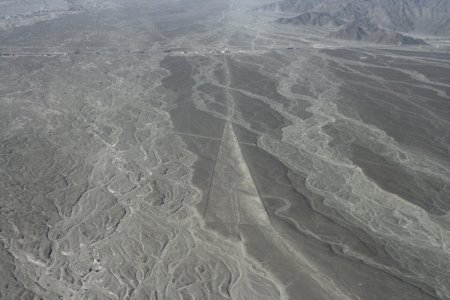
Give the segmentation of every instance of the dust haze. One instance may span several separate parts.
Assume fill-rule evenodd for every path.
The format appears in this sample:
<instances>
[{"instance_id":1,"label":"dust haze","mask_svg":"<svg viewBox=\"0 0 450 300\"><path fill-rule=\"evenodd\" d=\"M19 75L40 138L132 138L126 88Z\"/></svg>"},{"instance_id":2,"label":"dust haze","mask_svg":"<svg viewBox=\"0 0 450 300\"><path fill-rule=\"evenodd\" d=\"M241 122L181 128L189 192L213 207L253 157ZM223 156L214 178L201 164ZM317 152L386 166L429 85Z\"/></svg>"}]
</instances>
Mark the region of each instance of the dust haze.
<instances>
[{"instance_id":1,"label":"dust haze","mask_svg":"<svg viewBox=\"0 0 450 300\"><path fill-rule=\"evenodd\" d=\"M223 300L351 300L413 300L450 299L450 1L326 0L239 1L207 0L0 0L0 299Z\"/></svg>"}]
</instances>

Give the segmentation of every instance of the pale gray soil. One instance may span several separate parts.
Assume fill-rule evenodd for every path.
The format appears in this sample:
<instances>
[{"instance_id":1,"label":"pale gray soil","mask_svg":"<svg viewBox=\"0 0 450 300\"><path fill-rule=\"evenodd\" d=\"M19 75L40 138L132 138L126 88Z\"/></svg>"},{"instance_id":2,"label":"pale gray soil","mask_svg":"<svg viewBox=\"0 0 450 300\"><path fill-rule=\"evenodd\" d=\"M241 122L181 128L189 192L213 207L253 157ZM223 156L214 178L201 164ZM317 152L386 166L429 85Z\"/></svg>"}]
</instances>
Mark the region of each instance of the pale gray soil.
<instances>
[{"instance_id":1,"label":"pale gray soil","mask_svg":"<svg viewBox=\"0 0 450 300\"><path fill-rule=\"evenodd\" d=\"M90 2L66 1L20 2L2 0L0 7L8 7L0 33L0 299L153 299L313 300L317 299L412 300L450 299L450 55L444 48L430 47L391 48L360 44L346 44L319 38L316 29L289 29L269 22L267 15L254 10L262 1L171 0L165 1L122 0ZM62 11L48 15L41 7ZM44 17L10 18L38 14Z\"/></svg>"}]
</instances>

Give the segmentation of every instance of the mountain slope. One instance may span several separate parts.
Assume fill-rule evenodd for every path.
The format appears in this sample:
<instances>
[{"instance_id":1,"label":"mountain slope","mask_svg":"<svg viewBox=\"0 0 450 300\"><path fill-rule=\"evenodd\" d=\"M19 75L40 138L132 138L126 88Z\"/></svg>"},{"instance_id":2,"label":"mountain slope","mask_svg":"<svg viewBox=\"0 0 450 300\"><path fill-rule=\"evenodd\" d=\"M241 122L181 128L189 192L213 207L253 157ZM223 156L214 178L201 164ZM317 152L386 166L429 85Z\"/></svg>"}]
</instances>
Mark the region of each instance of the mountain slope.
<instances>
[{"instance_id":1,"label":"mountain slope","mask_svg":"<svg viewBox=\"0 0 450 300\"><path fill-rule=\"evenodd\" d=\"M330 33L328 36L332 38L347 40L362 41L373 43L391 45L427 45L424 41L420 39L416 39L396 32L383 29L376 25L366 20L360 20L349 23L339 30L335 32Z\"/></svg>"},{"instance_id":2,"label":"mountain slope","mask_svg":"<svg viewBox=\"0 0 450 300\"><path fill-rule=\"evenodd\" d=\"M302 14L295 17L287 18L280 18L276 20L277 23L282 24L298 25L317 26L340 26L346 23L345 22L327 13L306 12Z\"/></svg>"},{"instance_id":3,"label":"mountain slope","mask_svg":"<svg viewBox=\"0 0 450 300\"><path fill-rule=\"evenodd\" d=\"M307 13L325 13L335 18L348 22L364 19L368 19L373 23L383 28L404 32L415 32L433 34L446 36L450 36L449 15L450 17L450 0L341 0L281 0L281 1L259 7L259 10L270 11L277 11L302 14Z\"/></svg>"}]
</instances>

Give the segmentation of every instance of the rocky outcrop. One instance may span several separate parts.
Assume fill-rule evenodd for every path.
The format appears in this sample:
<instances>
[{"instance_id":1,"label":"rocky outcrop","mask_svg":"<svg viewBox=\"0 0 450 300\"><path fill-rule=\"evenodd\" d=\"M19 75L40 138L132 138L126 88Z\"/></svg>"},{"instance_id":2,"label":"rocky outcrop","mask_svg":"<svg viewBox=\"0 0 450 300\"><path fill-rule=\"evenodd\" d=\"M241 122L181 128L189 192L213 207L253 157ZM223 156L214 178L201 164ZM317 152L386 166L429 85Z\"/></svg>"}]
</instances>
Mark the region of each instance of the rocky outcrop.
<instances>
[{"instance_id":1,"label":"rocky outcrop","mask_svg":"<svg viewBox=\"0 0 450 300\"><path fill-rule=\"evenodd\" d=\"M327 36L333 38L346 40L361 41L373 43L391 45L427 45L424 41L420 39L416 39L396 32L380 28L378 25L374 24L369 21L365 20L360 20L349 23L342 28L337 31L331 33Z\"/></svg>"},{"instance_id":2,"label":"rocky outcrop","mask_svg":"<svg viewBox=\"0 0 450 300\"><path fill-rule=\"evenodd\" d=\"M279 18L276 22L280 24L300 25L311 26L342 26L345 22L340 19L333 16L327 13L319 13L313 12L309 13L309 12L294 17L288 18Z\"/></svg>"},{"instance_id":3,"label":"rocky outcrop","mask_svg":"<svg viewBox=\"0 0 450 300\"><path fill-rule=\"evenodd\" d=\"M363 0L284 0L259 7L259 10L268 11L276 11L294 13L300 13L299 17L307 13L327 14L334 18L347 22L351 22L363 19L367 19L371 22L379 26L393 31L404 32L414 32L437 35L450 36L449 14L450 16L450 1L446 0L375 0L371 1Z\"/></svg>"}]
</instances>

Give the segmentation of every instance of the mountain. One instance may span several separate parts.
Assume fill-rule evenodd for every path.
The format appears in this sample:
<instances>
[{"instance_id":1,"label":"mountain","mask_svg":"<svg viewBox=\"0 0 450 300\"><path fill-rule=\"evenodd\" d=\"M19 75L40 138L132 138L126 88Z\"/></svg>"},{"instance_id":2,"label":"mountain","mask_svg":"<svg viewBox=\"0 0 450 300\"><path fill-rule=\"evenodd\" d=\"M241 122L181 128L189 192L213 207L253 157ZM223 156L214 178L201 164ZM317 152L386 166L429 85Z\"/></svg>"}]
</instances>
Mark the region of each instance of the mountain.
<instances>
[{"instance_id":1,"label":"mountain","mask_svg":"<svg viewBox=\"0 0 450 300\"><path fill-rule=\"evenodd\" d=\"M341 0L282 0L258 8L259 10L268 11L275 11L291 13L297 13L301 15L305 13L323 13L328 14L332 17L349 23L357 20L366 19L380 27L395 31L421 33L446 36L450 36L450 0Z\"/></svg>"},{"instance_id":2,"label":"mountain","mask_svg":"<svg viewBox=\"0 0 450 300\"><path fill-rule=\"evenodd\" d=\"M450 31L450 17L446 18L444 18L435 24L431 31L432 32L437 35L439 35L448 36Z\"/></svg>"},{"instance_id":3,"label":"mountain","mask_svg":"<svg viewBox=\"0 0 450 300\"><path fill-rule=\"evenodd\" d=\"M339 39L348 40L361 41L380 44L405 46L403 45L427 45L423 40L410 37L393 31L383 29L367 20L357 20L347 24L342 28L337 31L330 33L328 37Z\"/></svg>"},{"instance_id":4,"label":"mountain","mask_svg":"<svg viewBox=\"0 0 450 300\"><path fill-rule=\"evenodd\" d=\"M334 27L343 25L345 22L327 13L308 12L302 14L295 17L287 18L280 18L276 20L276 23L283 24L297 25L316 26L334 26Z\"/></svg>"}]
</instances>

